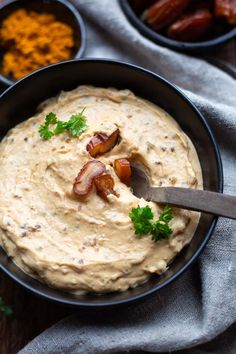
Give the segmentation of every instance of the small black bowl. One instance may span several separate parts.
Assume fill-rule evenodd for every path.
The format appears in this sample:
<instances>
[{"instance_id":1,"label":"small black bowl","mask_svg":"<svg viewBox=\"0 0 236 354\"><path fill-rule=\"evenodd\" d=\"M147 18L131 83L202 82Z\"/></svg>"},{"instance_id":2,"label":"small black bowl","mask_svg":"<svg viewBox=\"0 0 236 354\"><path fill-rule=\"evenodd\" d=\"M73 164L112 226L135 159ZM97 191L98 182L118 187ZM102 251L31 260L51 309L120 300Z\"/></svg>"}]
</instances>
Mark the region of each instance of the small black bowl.
<instances>
[{"instance_id":1,"label":"small black bowl","mask_svg":"<svg viewBox=\"0 0 236 354\"><path fill-rule=\"evenodd\" d=\"M217 145L208 125L203 117L193 104L173 85L163 78L149 71L136 66L115 61L98 59L84 60L82 59L55 64L39 70L22 79L6 90L0 97L0 131L3 136L11 128L34 114L39 103L48 98L56 95L62 90L71 90L82 84L86 84L104 87L115 87L119 89L130 89L136 94L160 106L173 116L194 143L201 163L203 174L204 188L213 191L221 192L223 183L221 159ZM202 214L198 227L191 242L174 260L167 271L162 276L154 276L144 284L121 293L113 293L96 296L91 294L76 296L56 289L50 288L29 276L16 266L1 248L0 250L0 268L18 283L35 294L59 303L89 308L89 307L98 308L124 304L141 299L159 290L174 280L186 270L200 254L210 237L216 224L217 218L208 214Z\"/></svg>"},{"instance_id":2,"label":"small black bowl","mask_svg":"<svg viewBox=\"0 0 236 354\"><path fill-rule=\"evenodd\" d=\"M71 26L74 32L75 47L73 50L73 58L80 58L83 54L85 50L86 42L86 31L84 22L80 14L76 8L68 1L64 0L36 0L32 1L26 0L8 0L0 5L0 27L3 20L13 12L20 8L25 8L23 9L39 12L47 12L55 15L56 19L65 23ZM15 82L10 78L4 76L0 73L1 90L10 86ZM3 54L3 50L0 46L0 63Z\"/></svg>"},{"instance_id":3,"label":"small black bowl","mask_svg":"<svg viewBox=\"0 0 236 354\"><path fill-rule=\"evenodd\" d=\"M236 27L230 28L221 28L220 32L213 38L205 41L199 42L183 42L172 39L157 32L153 30L144 23L135 12L130 4L130 0L119 0L122 9L127 17L131 23L140 33L156 43L163 46L177 51L189 53L197 53L197 54L209 51L211 51L216 48L223 45L232 39L236 37Z\"/></svg>"}]
</instances>

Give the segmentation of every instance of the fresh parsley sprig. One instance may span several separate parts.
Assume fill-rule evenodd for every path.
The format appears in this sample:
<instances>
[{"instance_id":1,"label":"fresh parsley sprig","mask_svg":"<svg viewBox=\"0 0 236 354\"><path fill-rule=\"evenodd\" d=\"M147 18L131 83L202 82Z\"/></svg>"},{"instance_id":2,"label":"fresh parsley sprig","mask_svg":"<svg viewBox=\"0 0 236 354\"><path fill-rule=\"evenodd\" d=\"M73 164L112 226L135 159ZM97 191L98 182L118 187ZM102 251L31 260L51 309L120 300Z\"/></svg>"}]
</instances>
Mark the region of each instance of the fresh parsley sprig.
<instances>
[{"instance_id":1,"label":"fresh parsley sprig","mask_svg":"<svg viewBox=\"0 0 236 354\"><path fill-rule=\"evenodd\" d=\"M151 232L153 228L152 223L151 223L154 216L153 212L149 206L142 207L138 206L137 208L132 208L132 209L129 215L134 224L135 234L139 236L140 237Z\"/></svg>"},{"instance_id":2,"label":"fresh parsley sprig","mask_svg":"<svg viewBox=\"0 0 236 354\"><path fill-rule=\"evenodd\" d=\"M165 206L164 210L163 211L160 215L158 220L153 224L153 228L151 232L152 236L152 240L156 242L161 239L168 239L169 237L172 233L173 232L169 225L169 223L173 218L173 214L171 209L169 206Z\"/></svg>"},{"instance_id":3,"label":"fresh parsley sprig","mask_svg":"<svg viewBox=\"0 0 236 354\"><path fill-rule=\"evenodd\" d=\"M39 131L40 136L44 139L47 140L51 138L51 137L56 134L53 131L49 130L49 126L57 124L57 118L55 114L55 113L52 112L48 114L45 119L45 124L40 126Z\"/></svg>"},{"instance_id":4,"label":"fresh parsley sprig","mask_svg":"<svg viewBox=\"0 0 236 354\"><path fill-rule=\"evenodd\" d=\"M0 296L0 310L4 315L8 317L12 316L13 312L12 308L10 306L6 305L2 298Z\"/></svg>"},{"instance_id":5,"label":"fresh parsley sprig","mask_svg":"<svg viewBox=\"0 0 236 354\"><path fill-rule=\"evenodd\" d=\"M74 115L72 115L70 119L67 123L67 127L66 128L69 133L72 137L76 137L80 135L86 130L87 126L87 124L86 117L83 115L84 109L83 110L80 114Z\"/></svg>"},{"instance_id":6,"label":"fresh parsley sprig","mask_svg":"<svg viewBox=\"0 0 236 354\"><path fill-rule=\"evenodd\" d=\"M129 215L133 223L135 234L140 237L146 234L152 234L152 241L156 242L162 239L168 239L173 232L168 223L173 219L173 214L171 209L169 206L165 206L164 210L160 215L157 221L153 221L154 215L152 209L148 206L142 207L138 206L138 207L132 209Z\"/></svg>"},{"instance_id":7,"label":"fresh parsley sprig","mask_svg":"<svg viewBox=\"0 0 236 354\"><path fill-rule=\"evenodd\" d=\"M45 123L44 124L40 126L39 131L40 136L44 139L47 140L51 138L55 135L57 135L65 131L66 131L73 137L77 137L81 135L87 128L87 121L85 116L84 113L85 108L78 114L74 115L73 114L67 122L58 120L56 114L52 112L47 115L45 119ZM52 130L50 130L50 126L55 126L56 124L56 127Z\"/></svg>"}]
</instances>

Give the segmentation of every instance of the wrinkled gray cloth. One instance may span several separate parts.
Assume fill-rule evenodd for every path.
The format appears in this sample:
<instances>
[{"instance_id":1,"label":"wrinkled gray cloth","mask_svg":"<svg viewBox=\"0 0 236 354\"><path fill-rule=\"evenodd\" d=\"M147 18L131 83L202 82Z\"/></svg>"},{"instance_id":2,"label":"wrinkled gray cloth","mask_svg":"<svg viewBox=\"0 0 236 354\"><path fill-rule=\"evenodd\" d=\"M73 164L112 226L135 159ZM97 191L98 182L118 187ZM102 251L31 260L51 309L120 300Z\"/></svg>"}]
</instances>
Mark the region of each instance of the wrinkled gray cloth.
<instances>
[{"instance_id":1,"label":"wrinkled gray cloth","mask_svg":"<svg viewBox=\"0 0 236 354\"><path fill-rule=\"evenodd\" d=\"M130 351L167 352L177 350L181 353L236 353L235 331L236 311L236 222L220 218L213 236L197 263L175 282L150 299L128 308L118 309L111 314L84 314L80 313L64 320L44 332L20 351L21 354L48 353L52 354L65 353L77 354L118 353ZM236 81L226 74L202 60L188 57L158 46L140 35L128 21L122 12L117 0L74 0L87 23L88 30L87 57L100 57L120 59L148 68L178 85L197 106L207 119L221 148L225 178L224 191L236 195Z\"/></svg>"}]
</instances>

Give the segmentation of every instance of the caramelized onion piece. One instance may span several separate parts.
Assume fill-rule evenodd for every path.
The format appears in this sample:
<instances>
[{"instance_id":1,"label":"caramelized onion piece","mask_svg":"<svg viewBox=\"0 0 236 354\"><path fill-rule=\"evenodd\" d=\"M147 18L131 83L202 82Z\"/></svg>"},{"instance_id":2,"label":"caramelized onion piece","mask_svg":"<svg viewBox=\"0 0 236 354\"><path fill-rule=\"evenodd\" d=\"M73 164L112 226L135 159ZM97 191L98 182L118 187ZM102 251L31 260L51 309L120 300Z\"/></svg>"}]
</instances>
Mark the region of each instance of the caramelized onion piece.
<instances>
[{"instance_id":1,"label":"caramelized onion piece","mask_svg":"<svg viewBox=\"0 0 236 354\"><path fill-rule=\"evenodd\" d=\"M109 151L117 144L120 133L119 129L117 129L109 136L103 133L99 133L95 134L88 144L86 148L89 153L92 157L97 157L95 156L101 155Z\"/></svg>"},{"instance_id":2,"label":"caramelized onion piece","mask_svg":"<svg viewBox=\"0 0 236 354\"><path fill-rule=\"evenodd\" d=\"M114 168L117 175L122 183L127 184L125 185L130 186L131 182L131 169L129 160L125 158L121 158L114 161Z\"/></svg>"},{"instance_id":3,"label":"caramelized onion piece","mask_svg":"<svg viewBox=\"0 0 236 354\"><path fill-rule=\"evenodd\" d=\"M86 196L91 191L93 184L93 182L94 178L99 176L103 174L106 170L105 165L101 162L97 160L93 160L86 163L80 171L74 182L73 187L73 191L76 195L81 196Z\"/></svg>"},{"instance_id":4,"label":"caramelized onion piece","mask_svg":"<svg viewBox=\"0 0 236 354\"><path fill-rule=\"evenodd\" d=\"M97 193L100 197L106 201L108 201L107 195L112 194L118 196L118 195L114 190L114 181L111 175L109 174L105 174L95 178L94 181L97 191Z\"/></svg>"}]
</instances>

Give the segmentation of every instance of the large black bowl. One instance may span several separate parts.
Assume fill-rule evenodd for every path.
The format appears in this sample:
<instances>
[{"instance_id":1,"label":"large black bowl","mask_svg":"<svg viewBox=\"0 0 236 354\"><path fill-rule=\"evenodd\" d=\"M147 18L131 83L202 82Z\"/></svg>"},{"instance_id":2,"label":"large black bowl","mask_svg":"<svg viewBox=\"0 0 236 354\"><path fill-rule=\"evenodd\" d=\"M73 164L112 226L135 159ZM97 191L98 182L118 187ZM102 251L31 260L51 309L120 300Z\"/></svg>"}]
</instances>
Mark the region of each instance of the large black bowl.
<instances>
[{"instance_id":1,"label":"large black bowl","mask_svg":"<svg viewBox=\"0 0 236 354\"><path fill-rule=\"evenodd\" d=\"M194 106L175 86L159 76L147 70L131 65L114 61L93 59L95 60L77 60L60 63L42 69L17 82L0 96L0 129L2 136L12 127L34 114L37 105L47 98L54 96L62 90L71 90L82 84L87 84L105 87L115 87L119 89L130 89L136 94L160 106L172 115L191 139L195 146L199 156L203 172L204 188L213 191L221 191L223 182L221 160L216 142L205 120ZM155 276L143 285L121 293L113 293L99 296L91 295L75 296L56 289L52 289L27 275L19 269L5 253L1 248L0 252L0 268L17 282L34 293L60 303L88 307L102 307L126 303L143 298L159 290L174 280L188 268L204 248L212 233L216 223L216 218L210 215L202 214L199 225L191 243L175 259L166 273L161 276Z\"/></svg>"},{"instance_id":2,"label":"large black bowl","mask_svg":"<svg viewBox=\"0 0 236 354\"><path fill-rule=\"evenodd\" d=\"M192 42L183 42L172 39L162 34L155 31L146 24L141 20L139 14L137 14L133 8L131 0L119 0L122 9L129 20L132 24L140 33L156 43L163 46L177 51L189 53L201 53L210 51L223 45L234 38L236 38L236 27L232 27L225 25L220 25L216 27L214 35L209 39L204 41Z\"/></svg>"}]
</instances>

